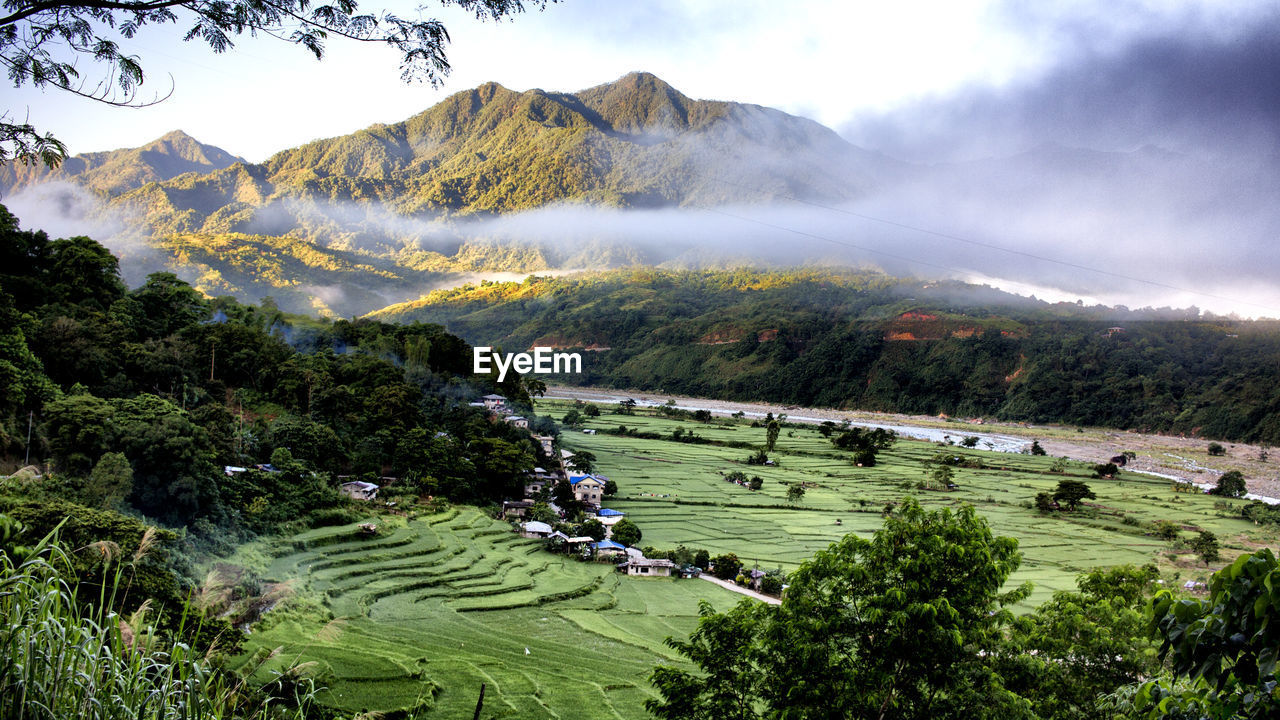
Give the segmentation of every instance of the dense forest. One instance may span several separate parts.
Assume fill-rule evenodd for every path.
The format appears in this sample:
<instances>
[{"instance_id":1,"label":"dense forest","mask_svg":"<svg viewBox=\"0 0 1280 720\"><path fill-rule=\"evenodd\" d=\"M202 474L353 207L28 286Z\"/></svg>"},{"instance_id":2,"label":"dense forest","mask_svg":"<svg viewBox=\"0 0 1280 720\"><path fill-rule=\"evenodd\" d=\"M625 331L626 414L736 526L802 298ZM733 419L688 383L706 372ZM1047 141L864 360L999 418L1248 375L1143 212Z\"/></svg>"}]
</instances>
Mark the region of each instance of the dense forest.
<instances>
[{"instance_id":1,"label":"dense forest","mask_svg":"<svg viewBox=\"0 0 1280 720\"><path fill-rule=\"evenodd\" d=\"M136 610L146 601L173 611L194 585L191 556L224 549L260 532L347 522L357 515L340 504L337 486L342 477L383 482L391 494L432 495L481 504L510 495L543 451L527 432L493 419L468 403L497 390L518 406L529 407L529 381L512 374L502 383L471 375L471 348L434 324L391 325L370 321L323 322L284 315L268 301L252 307L227 298L207 299L172 274L154 274L131 290L120 281L117 258L88 237L51 240L42 232L20 230L16 218L0 206L0 456L10 476L0 483L0 512L31 541L57 528L67 548L103 547L103 557L136 554L132 592L122 595L123 610ZM85 598L95 597L110 584L100 557L79 555L71 563ZM185 626L213 636L227 633L226 621L210 618ZM534 419L534 428L556 433L550 419ZM180 615L166 615L175 631Z\"/></svg>"},{"instance_id":2,"label":"dense forest","mask_svg":"<svg viewBox=\"0 0 1280 720\"><path fill-rule=\"evenodd\" d=\"M1280 329L1272 322L1247 322L1202 316L1197 310L1139 310L1047 303L960 283L912 281L868 272L806 270L681 272L646 269L531 279L523 283L484 283L435 293L374 315L384 320L440 322L472 343L522 349L534 345L589 349L582 374L555 378L560 382L721 398L911 413L993 417L1013 421L1062 423L1190 434L1235 441L1280 443L1280 391L1272 380L1280 358Z\"/></svg>"}]
</instances>

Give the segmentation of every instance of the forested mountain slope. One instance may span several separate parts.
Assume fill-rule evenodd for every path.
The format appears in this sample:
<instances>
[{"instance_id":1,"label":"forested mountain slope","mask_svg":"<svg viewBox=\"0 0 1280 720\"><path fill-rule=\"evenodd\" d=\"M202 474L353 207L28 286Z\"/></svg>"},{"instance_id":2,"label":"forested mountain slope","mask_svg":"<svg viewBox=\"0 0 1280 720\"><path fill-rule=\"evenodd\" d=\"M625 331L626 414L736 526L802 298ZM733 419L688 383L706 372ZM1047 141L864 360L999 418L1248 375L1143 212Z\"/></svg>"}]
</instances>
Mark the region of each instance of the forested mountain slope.
<instances>
[{"instance_id":1,"label":"forested mountain slope","mask_svg":"<svg viewBox=\"0 0 1280 720\"><path fill-rule=\"evenodd\" d=\"M1263 443L1280 443L1280 395L1273 378L1280 361L1280 332L1275 323L1206 320L1177 311L1137 311L1039 302L982 287L903 280L877 274L829 271L782 271L674 272L639 270L486 284L437 293L375 313L382 320L439 322L471 342L519 351L535 345L586 349L583 374L561 376L558 381L733 399L930 414L983 415L1016 421L1057 422L1176 432Z\"/></svg>"}]
</instances>

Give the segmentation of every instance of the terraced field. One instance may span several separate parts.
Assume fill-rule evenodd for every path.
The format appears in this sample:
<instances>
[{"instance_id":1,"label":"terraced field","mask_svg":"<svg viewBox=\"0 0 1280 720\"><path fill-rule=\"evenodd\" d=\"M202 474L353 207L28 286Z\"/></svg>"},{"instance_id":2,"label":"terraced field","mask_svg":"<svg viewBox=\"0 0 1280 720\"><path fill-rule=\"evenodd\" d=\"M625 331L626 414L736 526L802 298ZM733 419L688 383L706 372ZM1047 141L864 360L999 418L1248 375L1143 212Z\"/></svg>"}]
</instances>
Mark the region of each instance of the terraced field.
<instances>
[{"instance_id":1,"label":"terraced field","mask_svg":"<svg viewBox=\"0 0 1280 720\"><path fill-rule=\"evenodd\" d=\"M1214 531L1228 548L1224 558L1258 537L1259 530L1236 514L1214 506L1223 500L1200 494L1174 493L1169 481L1126 471L1114 480L1093 479L1086 465L1070 462L1065 474L1049 472L1054 458L937 446L930 442L901 440L871 468L855 467L851 453L839 451L812 426L784 428L772 455L777 467L748 466L746 449L565 430L562 445L595 453L597 470L618 482L620 494L607 506L627 512L644 532L643 544L661 548L683 545L716 553L734 552L750 564L790 569L850 531L868 536L882 525L880 514L885 504L912 494L928 507L973 503L997 533L1018 539L1025 559L1013 582L1032 581L1036 587L1023 609L1042 603L1057 589L1075 589L1075 576L1093 566L1152 562L1171 546L1150 534L1149 523L1159 519L1173 520L1188 527ZM677 430L721 442L764 443L765 430L746 421L715 420L711 425L649 414L620 415L601 405L602 416L589 419L585 427L603 430L621 425L667 436ZM1037 492L1052 491L1065 476L1086 480L1098 496L1088 513L1041 515L1030 507ZM956 468L956 491L941 492L918 489L927 461L943 450L979 458L988 468ZM763 487L757 492L724 480L722 475L736 470L763 478ZM538 411L560 418L572 406L567 401L542 401ZM793 483L805 483L806 493L795 508L786 504L786 489ZM1183 577L1207 578L1209 568L1185 568Z\"/></svg>"},{"instance_id":2,"label":"terraced field","mask_svg":"<svg viewBox=\"0 0 1280 720\"><path fill-rule=\"evenodd\" d=\"M646 678L656 663L680 661L662 642L666 636L685 636L693 628L701 598L725 609L742 598L703 581L629 578L617 574L611 565L587 563L542 551L539 541L522 539L476 509L462 508L413 520L382 517L379 537L361 537L353 525L305 532L286 541L242 547L241 562L265 553L270 557L263 576L275 581L295 583L295 608L271 612L251 635L244 661L260 649L276 654L257 671L262 678L294 662L316 662L325 686L321 700L348 713L383 712L389 717L472 718L481 683L486 685L484 718L643 718L643 701L653 695Z\"/></svg>"}]
</instances>

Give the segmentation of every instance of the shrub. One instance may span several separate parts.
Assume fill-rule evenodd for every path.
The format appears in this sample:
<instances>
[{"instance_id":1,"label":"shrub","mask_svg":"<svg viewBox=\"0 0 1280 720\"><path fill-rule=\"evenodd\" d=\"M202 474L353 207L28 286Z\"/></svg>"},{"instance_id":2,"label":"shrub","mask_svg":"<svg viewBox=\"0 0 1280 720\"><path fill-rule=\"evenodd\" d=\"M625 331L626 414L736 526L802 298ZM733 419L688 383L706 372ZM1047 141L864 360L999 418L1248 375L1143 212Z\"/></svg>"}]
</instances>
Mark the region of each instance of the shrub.
<instances>
[{"instance_id":1,"label":"shrub","mask_svg":"<svg viewBox=\"0 0 1280 720\"><path fill-rule=\"evenodd\" d=\"M1179 525L1171 521L1165 520L1158 520L1151 526L1156 537L1166 541L1173 541L1178 539L1181 529Z\"/></svg>"},{"instance_id":2,"label":"shrub","mask_svg":"<svg viewBox=\"0 0 1280 720\"><path fill-rule=\"evenodd\" d=\"M1216 442L1210 442L1207 447L1207 453L1211 456L1226 456L1226 449L1220 444Z\"/></svg>"},{"instance_id":3,"label":"shrub","mask_svg":"<svg viewBox=\"0 0 1280 720\"><path fill-rule=\"evenodd\" d=\"M350 524L364 519L364 514L352 508L336 507L315 510L308 514L305 522L313 528Z\"/></svg>"},{"instance_id":4,"label":"shrub","mask_svg":"<svg viewBox=\"0 0 1280 720\"><path fill-rule=\"evenodd\" d=\"M783 584L783 580L781 576L777 575L766 575L761 580L761 591L767 594L773 595L777 595L781 593Z\"/></svg>"}]
</instances>

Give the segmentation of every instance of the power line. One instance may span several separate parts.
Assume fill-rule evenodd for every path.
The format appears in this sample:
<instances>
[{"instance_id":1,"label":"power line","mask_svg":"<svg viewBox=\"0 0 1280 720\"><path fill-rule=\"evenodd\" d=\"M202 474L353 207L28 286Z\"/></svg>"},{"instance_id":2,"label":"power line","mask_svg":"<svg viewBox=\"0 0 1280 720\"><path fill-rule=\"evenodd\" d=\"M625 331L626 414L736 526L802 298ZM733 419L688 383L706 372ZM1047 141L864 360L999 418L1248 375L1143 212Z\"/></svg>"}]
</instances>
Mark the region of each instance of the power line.
<instances>
[{"instance_id":1,"label":"power line","mask_svg":"<svg viewBox=\"0 0 1280 720\"><path fill-rule=\"evenodd\" d=\"M708 179L763 194L771 194L794 202L888 226L1058 265L1109 277L1237 304L1247 305L1280 314L1280 309L1253 302L1174 285L1162 282L1102 269L976 240L953 234L933 230L799 198L783 192L771 191L719 177L708 176ZM719 214L848 247L930 267L961 273L965 271L844 242L831 238L716 210L711 210Z\"/></svg>"}]
</instances>

